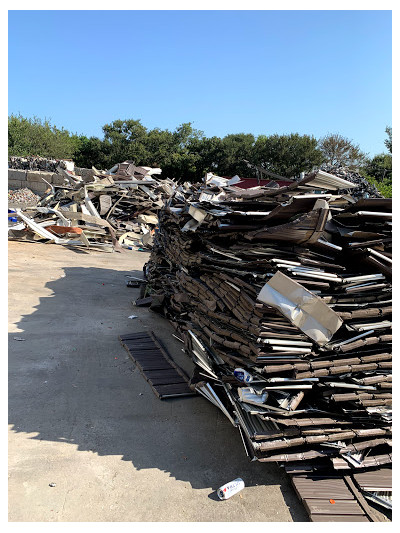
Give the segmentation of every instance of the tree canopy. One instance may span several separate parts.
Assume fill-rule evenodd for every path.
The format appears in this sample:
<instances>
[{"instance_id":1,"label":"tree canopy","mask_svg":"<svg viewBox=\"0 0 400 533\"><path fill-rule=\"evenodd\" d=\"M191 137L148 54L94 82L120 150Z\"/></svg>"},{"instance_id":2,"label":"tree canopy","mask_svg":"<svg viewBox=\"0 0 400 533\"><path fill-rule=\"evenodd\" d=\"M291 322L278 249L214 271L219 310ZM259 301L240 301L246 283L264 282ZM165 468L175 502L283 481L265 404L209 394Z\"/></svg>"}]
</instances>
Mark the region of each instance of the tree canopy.
<instances>
[{"instance_id":1,"label":"tree canopy","mask_svg":"<svg viewBox=\"0 0 400 533\"><path fill-rule=\"evenodd\" d=\"M392 153L392 127L388 126L387 126L385 130L386 135L387 133L388 138L384 140L384 143L391 155Z\"/></svg>"},{"instance_id":2,"label":"tree canopy","mask_svg":"<svg viewBox=\"0 0 400 533\"><path fill-rule=\"evenodd\" d=\"M386 179L392 179L392 154L378 154L370 160L367 163L364 168L366 173L370 176L377 180L378 182L382 182Z\"/></svg>"},{"instance_id":3,"label":"tree canopy","mask_svg":"<svg viewBox=\"0 0 400 533\"><path fill-rule=\"evenodd\" d=\"M47 120L25 118L20 115L10 115L8 121L9 156L37 156L60 159L73 159L79 167L107 169L124 160L133 160L138 165L161 167L165 177L188 181L200 181L205 173L211 171L222 176L255 177L254 171L243 161L249 161L281 176L290 178L318 167L324 162L349 166L364 164L366 159L359 146L339 134L329 134L319 140L312 136L297 133L264 135L255 136L250 133L229 134L223 137L207 137L189 122L181 124L172 131L158 128L148 129L137 119L118 119L102 127L103 139L74 134L54 126ZM389 162L387 155L383 158L371 160L369 170L375 179L380 179L385 168L384 179L388 178ZM385 144L391 151L391 128L387 127Z\"/></svg>"},{"instance_id":4,"label":"tree canopy","mask_svg":"<svg viewBox=\"0 0 400 533\"><path fill-rule=\"evenodd\" d=\"M365 164L367 157L365 153L361 151L360 147L351 140L337 133L330 133L319 140L319 147L324 157L324 161L331 165L346 166L350 168L358 168Z\"/></svg>"},{"instance_id":5,"label":"tree canopy","mask_svg":"<svg viewBox=\"0 0 400 533\"><path fill-rule=\"evenodd\" d=\"M306 171L310 171L315 166L320 166L323 161L323 153L317 148L318 140L311 136L295 134L281 135L276 134L269 136L260 135L255 144L254 157L254 161L265 169L288 178L297 175L301 172Z\"/></svg>"},{"instance_id":6,"label":"tree canopy","mask_svg":"<svg viewBox=\"0 0 400 533\"><path fill-rule=\"evenodd\" d=\"M22 156L37 156L58 159L70 159L74 156L79 142L77 136L64 129L59 129L55 126L52 126L48 120L42 120L36 117L29 119L25 118L20 115L11 115L8 119L8 139L9 155Z\"/></svg>"},{"instance_id":7,"label":"tree canopy","mask_svg":"<svg viewBox=\"0 0 400 533\"><path fill-rule=\"evenodd\" d=\"M368 159L361 170L361 172L370 182L376 186L380 193L387 197L392 197L392 127L386 126L385 133L387 134L388 138L383 141L389 153L383 153L376 155L371 159Z\"/></svg>"}]
</instances>

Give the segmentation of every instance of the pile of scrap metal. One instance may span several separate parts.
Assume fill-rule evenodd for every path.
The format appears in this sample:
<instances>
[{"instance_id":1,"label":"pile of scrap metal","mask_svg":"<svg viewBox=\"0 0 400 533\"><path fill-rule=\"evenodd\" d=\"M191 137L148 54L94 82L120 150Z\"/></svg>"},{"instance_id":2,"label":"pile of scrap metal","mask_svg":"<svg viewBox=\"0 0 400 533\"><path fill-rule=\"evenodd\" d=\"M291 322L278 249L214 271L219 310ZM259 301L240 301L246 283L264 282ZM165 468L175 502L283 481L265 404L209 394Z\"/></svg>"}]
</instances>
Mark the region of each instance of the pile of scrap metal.
<instances>
[{"instance_id":1,"label":"pile of scrap metal","mask_svg":"<svg viewBox=\"0 0 400 533\"><path fill-rule=\"evenodd\" d=\"M380 193L375 185L370 183L367 179L358 172L347 167L343 166L339 164L335 165L324 164L322 168L323 170L336 176L351 182L357 186L357 188L353 189L352 194L354 198L382 197L384 196Z\"/></svg>"},{"instance_id":2,"label":"pile of scrap metal","mask_svg":"<svg viewBox=\"0 0 400 533\"><path fill-rule=\"evenodd\" d=\"M150 260L144 268L147 283L146 296L152 296L151 308L169 318L196 366L191 386L220 408L239 430L247 453L253 460L284 463L295 469L309 463L309 469L326 468L341 470L362 469L391 463L392 369L391 342L391 199L372 197L359 199L355 184L320 170L282 188L275 185L242 190L222 178L209 176L204 184L178 186L165 208L159 211L159 226Z\"/></svg>"},{"instance_id":3,"label":"pile of scrap metal","mask_svg":"<svg viewBox=\"0 0 400 533\"><path fill-rule=\"evenodd\" d=\"M9 238L22 240L43 240L60 244L81 246L108 251L115 249L150 246L158 221L157 212L163 204L164 200L170 197L176 186L172 180L160 179L161 168L139 167L128 161L117 165L108 171L100 171L94 168L91 177L84 178L60 167L56 169L64 178L65 183L61 185L49 184L49 189L36 206L23 209L16 208L11 217L18 217L17 222L9 225Z\"/></svg>"},{"instance_id":4,"label":"pile of scrap metal","mask_svg":"<svg viewBox=\"0 0 400 533\"><path fill-rule=\"evenodd\" d=\"M56 172L56 168L60 166L65 169L69 166L69 162L64 160L50 159L45 158L37 156L22 157L16 156L10 156L8 163L8 168L12 169L23 170L45 171L48 172Z\"/></svg>"}]
</instances>

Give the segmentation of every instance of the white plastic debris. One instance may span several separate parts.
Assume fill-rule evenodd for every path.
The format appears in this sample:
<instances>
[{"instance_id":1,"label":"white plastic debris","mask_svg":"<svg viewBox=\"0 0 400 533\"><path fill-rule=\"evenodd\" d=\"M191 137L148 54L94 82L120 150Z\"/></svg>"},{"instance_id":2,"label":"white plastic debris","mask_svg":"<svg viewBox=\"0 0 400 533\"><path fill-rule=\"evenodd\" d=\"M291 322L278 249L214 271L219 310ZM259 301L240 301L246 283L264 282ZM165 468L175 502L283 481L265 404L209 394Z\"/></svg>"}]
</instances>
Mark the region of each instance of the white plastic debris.
<instances>
[{"instance_id":1,"label":"white plastic debris","mask_svg":"<svg viewBox=\"0 0 400 533\"><path fill-rule=\"evenodd\" d=\"M225 500L231 497L241 491L245 486L244 481L240 478L238 478L224 485L217 490L217 494L218 496L221 500Z\"/></svg>"}]
</instances>

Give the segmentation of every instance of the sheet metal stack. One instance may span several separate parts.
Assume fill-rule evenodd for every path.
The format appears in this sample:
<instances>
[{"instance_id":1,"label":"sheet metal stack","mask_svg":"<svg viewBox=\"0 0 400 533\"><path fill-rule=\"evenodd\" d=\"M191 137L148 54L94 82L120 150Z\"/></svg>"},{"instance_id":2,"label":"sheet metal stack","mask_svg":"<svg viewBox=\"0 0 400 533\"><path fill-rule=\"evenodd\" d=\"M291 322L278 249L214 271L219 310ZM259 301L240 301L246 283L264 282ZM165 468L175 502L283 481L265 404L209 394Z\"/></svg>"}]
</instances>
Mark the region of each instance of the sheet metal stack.
<instances>
[{"instance_id":1,"label":"sheet metal stack","mask_svg":"<svg viewBox=\"0 0 400 533\"><path fill-rule=\"evenodd\" d=\"M166 179L160 179L161 169L148 167L138 167L130 160L115 166L107 172L93 168L92 176L85 178L58 166L57 171L64 180L62 185L49 184L48 191L35 206L24 209L17 209L18 223L9 227L9 234L11 238L34 240L45 240L59 244L75 245L110 251L115 249L150 246L152 241L155 227L158 223L157 212L175 188L175 183Z\"/></svg>"},{"instance_id":2,"label":"sheet metal stack","mask_svg":"<svg viewBox=\"0 0 400 533\"><path fill-rule=\"evenodd\" d=\"M169 318L196 365L192 386L222 410L233 424L238 427L247 453L254 460L284 463L294 470L322 466L339 470L360 469L391 463L391 393L392 381L391 340L391 198L358 198L357 185L319 170L285 186L258 187L244 190L219 177L208 175L205 184L179 186L159 214L159 224L150 261L145 268L147 283L146 295L152 295L152 308Z\"/></svg>"}]
</instances>

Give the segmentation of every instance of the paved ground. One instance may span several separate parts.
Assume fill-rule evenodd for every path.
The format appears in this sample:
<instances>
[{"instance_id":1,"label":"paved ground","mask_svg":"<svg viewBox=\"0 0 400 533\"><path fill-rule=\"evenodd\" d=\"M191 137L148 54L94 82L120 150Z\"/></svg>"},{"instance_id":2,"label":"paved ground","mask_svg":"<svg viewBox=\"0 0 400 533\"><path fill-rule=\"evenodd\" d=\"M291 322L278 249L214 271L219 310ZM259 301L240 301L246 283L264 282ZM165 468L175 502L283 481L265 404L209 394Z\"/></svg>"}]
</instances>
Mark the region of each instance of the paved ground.
<instances>
[{"instance_id":1,"label":"paved ground","mask_svg":"<svg viewBox=\"0 0 400 533\"><path fill-rule=\"evenodd\" d=\"M192 363L181 350L181 344L172 337L172 328L168 322L146 309L133 309L131 301L138 296L138 289L127 288L125 274L139 274L149 254L137 252L118 253L78 252L55 245L9 242L9 521L16 521L274 521L279 522L306 521L308 517L296 497L284 472L276 466L248 461L238 432L219 411L202 397L159 401L118 342L118 334L152 329L159 335L176 361L190 372ZM247 485L242 493L225 502L218 501L214 492L221 484L241 476ZM127 319L133 312L138 319Z\"/></svg>"}]
</instances>

